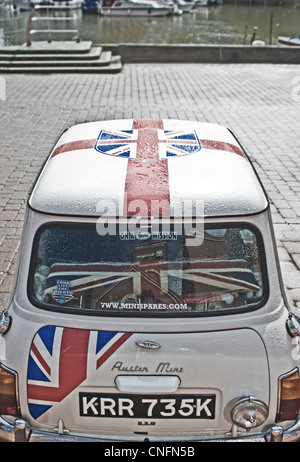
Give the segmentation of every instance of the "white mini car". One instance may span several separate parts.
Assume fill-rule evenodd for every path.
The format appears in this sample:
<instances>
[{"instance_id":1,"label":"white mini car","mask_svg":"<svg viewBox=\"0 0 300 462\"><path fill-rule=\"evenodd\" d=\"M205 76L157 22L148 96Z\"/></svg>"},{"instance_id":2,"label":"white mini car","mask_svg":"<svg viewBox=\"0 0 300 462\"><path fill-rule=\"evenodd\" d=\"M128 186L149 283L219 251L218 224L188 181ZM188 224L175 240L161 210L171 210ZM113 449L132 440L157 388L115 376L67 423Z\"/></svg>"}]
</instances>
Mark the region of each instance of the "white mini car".
<instances>
[{"instance_id":1,"label":"white mini car","mask_svg":"<svg viewBox=\"0 0 300 462\"><path fill-rule=\"evenodd\" d=\"M234 135L224 127L198 122L144 119L105 121L77 125L64 132L51 153L30 195L25 220L18 269L10 302L0 317L0 439L10 441L250 441L297 441L300 437L299 320L288 307L282 285L268 199L250 161Z\"/></svg>"}]
</instances>

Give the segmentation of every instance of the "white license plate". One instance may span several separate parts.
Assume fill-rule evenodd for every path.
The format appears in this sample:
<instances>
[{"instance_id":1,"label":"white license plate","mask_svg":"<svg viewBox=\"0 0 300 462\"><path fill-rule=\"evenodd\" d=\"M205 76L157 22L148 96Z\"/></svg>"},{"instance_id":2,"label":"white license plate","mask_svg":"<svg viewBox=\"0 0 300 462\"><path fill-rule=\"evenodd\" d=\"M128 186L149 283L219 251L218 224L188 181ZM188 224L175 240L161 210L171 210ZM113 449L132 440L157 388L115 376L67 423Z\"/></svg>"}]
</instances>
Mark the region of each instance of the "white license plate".
<instances>
[{"instance_id":1,"label":"white license plate","mask_svg":"<svg viewBox=\"0 0 300 462\"><path fill-rule=\"evenodd\" d=\"M215 419L215 406L216 396L212 394L190 395L164 395L166 396L148 395L143 396L127 394L122 395L118 394L81 393L79 395L80 416L97 417L124 418L176 418L211 419Z\"/></svg>"}]
</instances>

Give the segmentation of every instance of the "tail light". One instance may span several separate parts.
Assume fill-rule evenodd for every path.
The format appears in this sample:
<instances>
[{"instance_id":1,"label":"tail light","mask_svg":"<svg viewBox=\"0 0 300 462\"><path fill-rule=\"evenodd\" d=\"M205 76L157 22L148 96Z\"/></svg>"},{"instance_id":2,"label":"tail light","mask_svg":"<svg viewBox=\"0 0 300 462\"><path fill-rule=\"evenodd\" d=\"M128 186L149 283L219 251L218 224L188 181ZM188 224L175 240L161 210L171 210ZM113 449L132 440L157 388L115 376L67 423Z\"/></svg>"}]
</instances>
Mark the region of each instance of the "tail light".
<instances>
[{"instance_id":1,"label":"tail light","mask_svg":"<svg viewBox=\"0 0 300 462\"><path fill-rule=\"evenodd\" d=\"M291 371L279 377L279 399L278 406L277 421L294 420L298 418L300 407L300 383L299 370L300 369L296 368Z\"/></svg>"},{"instance_id":2,"label":"tail light","mask_svg":"<svg viewBox=\"0 0 300 462\"><path fill-rule=\"evenodd\" d=\"M18 377L16 372L8 368L0 363L0 415L6 415L19 416L18 390Z\"/></svg>"}]
</instances>

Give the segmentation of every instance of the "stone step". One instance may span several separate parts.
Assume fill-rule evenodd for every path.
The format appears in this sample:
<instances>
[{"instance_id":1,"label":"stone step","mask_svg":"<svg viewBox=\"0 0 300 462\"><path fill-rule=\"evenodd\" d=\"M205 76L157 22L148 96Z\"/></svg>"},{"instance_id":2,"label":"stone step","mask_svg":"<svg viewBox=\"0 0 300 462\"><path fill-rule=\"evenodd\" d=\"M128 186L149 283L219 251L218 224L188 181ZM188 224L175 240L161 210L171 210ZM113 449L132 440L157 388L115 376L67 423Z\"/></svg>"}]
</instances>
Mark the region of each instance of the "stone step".
<instances>
[{"instance_id":1,"label":"stone step","mask_svg":"<svg viewBox=\"0 0 300 462\"><path fill-rule=\"evenodd\" d=\"M85 66L92 67L106 66L111 64L112 54L109 50L105 52L102 52L98 59L86 60L79 60L81 59L64 61L62 60L45 60L47 61L39 60L15 60L17 59L9 60L0 60L0 69L4 67L11 67L9 68L18 67L47 67L81 67Z\"/></svg>"},{"instance_id":2,"label":"stone step","mask_svg":"<svg viewBox=\"0 0 300 462\"><path fill-rule=\"evenodd\" d=\"M2 53L0 48L0 61L13 61L17 60L22 61L46 61L50 60L55 61L61 60L65 61L85 60L99 59L102 51L102 47L92 47L88 53L79 53L81 54L66 53L68 54L60 53Z\"/></svg>"},{"instance_id":3,"label":"stone step","mask_svg":"<svg viewBox=\"0 0 300 462\"><path fill-rule=\"evenodd\" d=\"M21 45L11 45L3 47L0 47L0 53L11 54L29 54L27 53L36 54L69 54L88 53L91 49L92 45L92 41L83 41L79 42L73 41L54 41L50 42L44 41L33 41L29 47L25 42Z\"/></svg>"},{"instance_id":4,"label":"stone step","mask_svg":"<svg viewBox=\"0 0 300 462\"><path fill-rule=\"evenodd\" d=\"M108 49L103 50L101 45L92 46L92 42L83 42L79 43L73 42L35 42L33 46L28 47L24 45L18 46L10 46L0 48L0 73L11 72L37 72L41 73L66 72L120 72L122 69L122 62L121 57L117 54L113 56L113 52Z\"/></svg>"},{"instance_id":5,"label":"stone step","mask_svg":"<svg viewBox=\"0 0 300 462\"><path fill-rule=\"evenodd\" d=\"M121 72L122 68L122 62L120 56L114 56L110 64L100 66L90 65L91 63L84 62L84 65L80 65L77 61L77 66L69 66L65 65L55 66L51 66L49 62L45 65L41 66L40 63L36 63L36 65L32 66L14 66L16 67L8 66L2 66L0 63L0 73L41 73L39 74L48 73L114 73Z\"/></svg>"}]
</instances>

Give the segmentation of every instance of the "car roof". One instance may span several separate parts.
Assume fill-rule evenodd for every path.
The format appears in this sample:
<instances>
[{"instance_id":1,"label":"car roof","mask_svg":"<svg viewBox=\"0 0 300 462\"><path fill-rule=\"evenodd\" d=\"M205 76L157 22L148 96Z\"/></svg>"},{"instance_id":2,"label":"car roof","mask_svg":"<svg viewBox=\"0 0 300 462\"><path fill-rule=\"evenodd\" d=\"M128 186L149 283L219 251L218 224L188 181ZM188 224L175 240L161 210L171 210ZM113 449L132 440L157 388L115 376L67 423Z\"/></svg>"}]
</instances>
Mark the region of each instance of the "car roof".
<instances>
[{"instance_id":1,"label":"car roof","mask_svg":"<svg viewBox=\"0 0 300 462\"><path fill-rule=\"evenodd\" d=\"M125 217L136 215L149 216L178 216L187 215L213 217L252 215L267 209L268 200L259 180L250 161L235 137L227 128L219 125L193 121L161 119L125 119L123 120L101 121L75 125L64 132L50 154L40 174L29 198L29 204L31 208L42 213L73 216L96 217L103 213Z\"/></svg>"}]
</instances>

